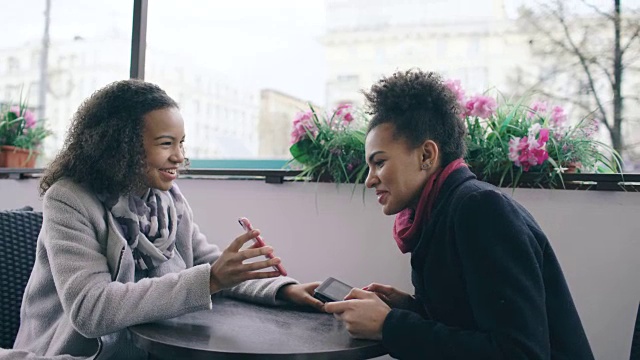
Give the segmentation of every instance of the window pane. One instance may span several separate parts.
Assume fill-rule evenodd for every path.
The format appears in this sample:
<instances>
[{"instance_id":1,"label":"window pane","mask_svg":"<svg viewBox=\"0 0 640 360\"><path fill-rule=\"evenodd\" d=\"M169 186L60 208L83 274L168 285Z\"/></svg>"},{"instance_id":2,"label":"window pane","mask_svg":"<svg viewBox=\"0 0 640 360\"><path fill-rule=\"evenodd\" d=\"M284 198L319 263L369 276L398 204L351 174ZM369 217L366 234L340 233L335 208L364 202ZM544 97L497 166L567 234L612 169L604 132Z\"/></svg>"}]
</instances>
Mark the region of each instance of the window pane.
<instances>
[{"instance_id":1,"label":"window pane","mask_svg":"<svg viewBox=\"0 0 640 360\"><path fill-rule=\"evenodd\" d=\"M146 80L159 84L180 103L186 122L188 155L194 159L259 158L287 159L292 121L296 112L306 109L308 102L328 110L345 103L360 105L365 101L361 91L368 89L382 76L387 76L398 70L414 68L439 72L446 78L459 80L469 96L479 94L489 89L497 89L508 97L521 95L536 85L549 61L566 65L562 54L550 59L532 50L532 39L539 40L542 34L522 26L518 8L525 5L536 11L545 9L538 2L490 0L451 1L447 0L252 0L218 1L192 0L149 1L146 66ZM565 91L576 77L555 77L543 89L549 91L553 85ZM573 15L597 16L592 8L576 0L567 3L581 4L582 11L567 5ZM610 2L598 1L600 8L609 12ZM583 114L576 110L573 118L580 119ZM564 105L572 112L572 104L562 101ZM637 12L637 1L629 5ZM636 77L626 84L637 85ZM630 110L630 101L624 106Z\"/></svg>"},{"instance_id":2,"label":"window pane","mask_svg":"<svg viewBox=\"0 0 640 360\"><path fill-rule=\"evenodd\" d=\"M506 80L504 64L491 59L490 54L505 51L506 45L494 46L497 32L490 26L505 15L500 1L489 0L474 2L464 11L450 1L397 0L239 0L231 2L187 0L168 0L149 4L145 79L158 84L180 103L186 122L188 155L193 159L256 158L291 158L288 150L293 118L297 112L307 109L307 102L329 110L345 103L361 105L364 99L360 90L368 88L383 75L389 75L395 70L416 67L436 71L461 80L469 91L483 91L490 85L502 85Z\"/></svg>"},{"instance_id":3,"label":"window pane","mask_svg":"<svg viewBox=\"0 0 640 360\"><path fill-rule=\"evenodd\" d=\"M188 156L193 159L214 158L287 158L292 118L296 112L307 108L307 101L324 106L325 92L326 64L321 39L324 29L324 0L280 0L258 1L252 0L222 1L173 0L149 3L145 80L158 84L179 102L186 124Z\"/></svg>"},{"instance_id":4,"label":"window pane","mask_svg":"<svg viewBox=\"0 0 640 360\"><path fill-rule=\"evenodd\" d=\"M61 147L72 115L84 99L101 87L113 81L128 78L129 72L133 0L92 1L76 0L50 0L49 22L49 47L43 47L46 15L46 0L3 1L2 7L4 31L0 31L0 103L6 104L17 103L21 97L38 116L45 119L45 125L55 133L45 141L43 154L38 160L39 165L45 165ZM44 48L47 55L47 66L43 67L42 57ZM41 87L44 79L47 84L46 88Z\"/></svg>"}]
</instances>

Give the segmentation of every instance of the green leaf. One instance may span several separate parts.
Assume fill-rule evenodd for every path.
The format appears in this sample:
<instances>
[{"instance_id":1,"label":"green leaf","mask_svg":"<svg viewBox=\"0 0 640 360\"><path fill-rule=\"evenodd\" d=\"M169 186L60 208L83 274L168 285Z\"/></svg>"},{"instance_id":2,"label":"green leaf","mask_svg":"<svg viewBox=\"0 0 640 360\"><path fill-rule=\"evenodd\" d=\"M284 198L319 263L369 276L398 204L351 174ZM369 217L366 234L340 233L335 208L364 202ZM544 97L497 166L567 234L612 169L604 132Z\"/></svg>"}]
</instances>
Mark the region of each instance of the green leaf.
<instances>
[{"instance_id":1,"label":"green leaf","mask_svg":"<svg viewBox=\"0 0 640 360\"><path fill-rule=\"evenodd\" d=\"M294 159L302 164L305 164L311 161L311 157L309 155L310 150L313 145L313 141L310 139L304 139L292 144L289 150Z\"/></svg>"}]
</instances>

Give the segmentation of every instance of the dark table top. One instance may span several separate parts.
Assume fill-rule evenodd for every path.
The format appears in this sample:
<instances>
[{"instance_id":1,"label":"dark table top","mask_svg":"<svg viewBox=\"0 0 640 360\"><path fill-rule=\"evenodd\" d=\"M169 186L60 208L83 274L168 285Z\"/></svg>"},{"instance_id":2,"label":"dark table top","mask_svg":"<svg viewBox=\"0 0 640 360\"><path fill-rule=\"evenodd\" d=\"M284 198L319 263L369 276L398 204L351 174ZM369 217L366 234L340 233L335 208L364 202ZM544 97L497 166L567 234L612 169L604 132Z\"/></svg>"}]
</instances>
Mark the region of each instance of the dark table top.
<instances>
[{"instance_id":1,"label":"dark table top","mask_svg":"<svg viewBox=\"0 0 640 360\"><path fill-rule=\"evenodd\" d=\"M161 359L305 359L321 360L330 359L367 359L387 354L380 342L354 339L350 337L343 324L332 315L296 307L274 307L259 305L221 297L214 297L212 310L201 311L162 321L134 326L130 328L135 344Z\"/></svg>"}]
</instances>

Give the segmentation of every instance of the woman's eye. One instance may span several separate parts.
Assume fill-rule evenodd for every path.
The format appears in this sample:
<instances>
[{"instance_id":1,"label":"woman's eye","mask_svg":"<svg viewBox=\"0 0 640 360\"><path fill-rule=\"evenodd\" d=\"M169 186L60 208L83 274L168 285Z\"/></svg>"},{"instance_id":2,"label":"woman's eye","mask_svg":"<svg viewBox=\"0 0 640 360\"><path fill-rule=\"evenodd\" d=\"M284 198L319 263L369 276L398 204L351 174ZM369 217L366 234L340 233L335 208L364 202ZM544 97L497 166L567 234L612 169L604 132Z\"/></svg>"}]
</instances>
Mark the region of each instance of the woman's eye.
<instances>
[{"instance_id":1,"label":"woman's eye","mask_svg":"<svg viewBox=\"0 0 640 360\"><path fill-rule=\"evenodd\" d=\"M374 163L376 167L382 167L384 164L385 160L380 160L378 161L377 161Z\"/></svg>"},{"instance_id":2,"label":"woman's eye","mask_svg":"<svg viewBox=\"0 0 640 360\"><path fill-rule=\"evenodd\" d=\"M171 142L164 142L160 144L163 146L170 146L171 144Z\"/></svg>"}]
</instances>

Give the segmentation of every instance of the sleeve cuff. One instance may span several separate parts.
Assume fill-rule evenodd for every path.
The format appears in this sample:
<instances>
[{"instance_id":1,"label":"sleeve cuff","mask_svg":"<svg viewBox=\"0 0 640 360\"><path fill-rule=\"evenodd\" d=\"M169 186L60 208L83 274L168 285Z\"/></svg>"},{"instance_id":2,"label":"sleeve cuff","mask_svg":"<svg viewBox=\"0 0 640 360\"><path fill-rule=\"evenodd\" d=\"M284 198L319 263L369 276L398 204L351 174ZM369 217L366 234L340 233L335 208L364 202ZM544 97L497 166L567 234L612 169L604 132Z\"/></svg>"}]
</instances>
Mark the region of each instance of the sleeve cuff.
<instances>
[{"instance_id":1,"label":"sleeve cuff","mask_svg":"<svg viewBox=\"0 0 640 360\"><path fill-rule=\"evenodd\" d=\"M300 283L298 281L292 278L288 277L278 277L276 282L274 286L276 287L276 290L273 295L272 304L275 305L280 306L290 304L288 301L281 299L277 299L277 294L281 288L287 285L296 284Z\"/></svg>"},{"instance_id":2,"label":"sleeve cuff","mask_svg":"<svg viewBox=\"0 0 640 360\"><path fill-rule=\"evenodd\" d=\"M194 296L194 302L201 305L203 309L211 309L212 307L210 288L210 272L211 264L203 264L195 266L190 270L194 272L194 277L193 281L199 286L194 286L192 293L193 298Z\"/></svg>"},{"instance_id":3,"label":"sleeve cuff","mask_svg":"<svg viewBox=\"0 0 640 360\"><path fill-rule=\"evenodd\" d=\"M389 354L395 357L402 357L401 355L409 349L415 348L416 344L412 342L416 335L417 334L411 334L412 330L410 323L424 321L424 319L418 314L411 311L398 309L392 309L387 315L383 324L382 331L382 342L384 347L389 350Z\"/></svg>"},{"instance_id":4,"label":"sleeve cuff","mask_svg":"<svg viewBox=\"0 0 640 360\"><path fill-rule=\"evenodd\" d=\"M276 299L276 294L281 287L290 284L295 284L299 282L289 277L278 277L274 278L257 280L248 280L230 289L223 290L222 294L249 301L270 305L280 305L287 304L287 302L282 300Z\"/></svg>"}]
</instances>

